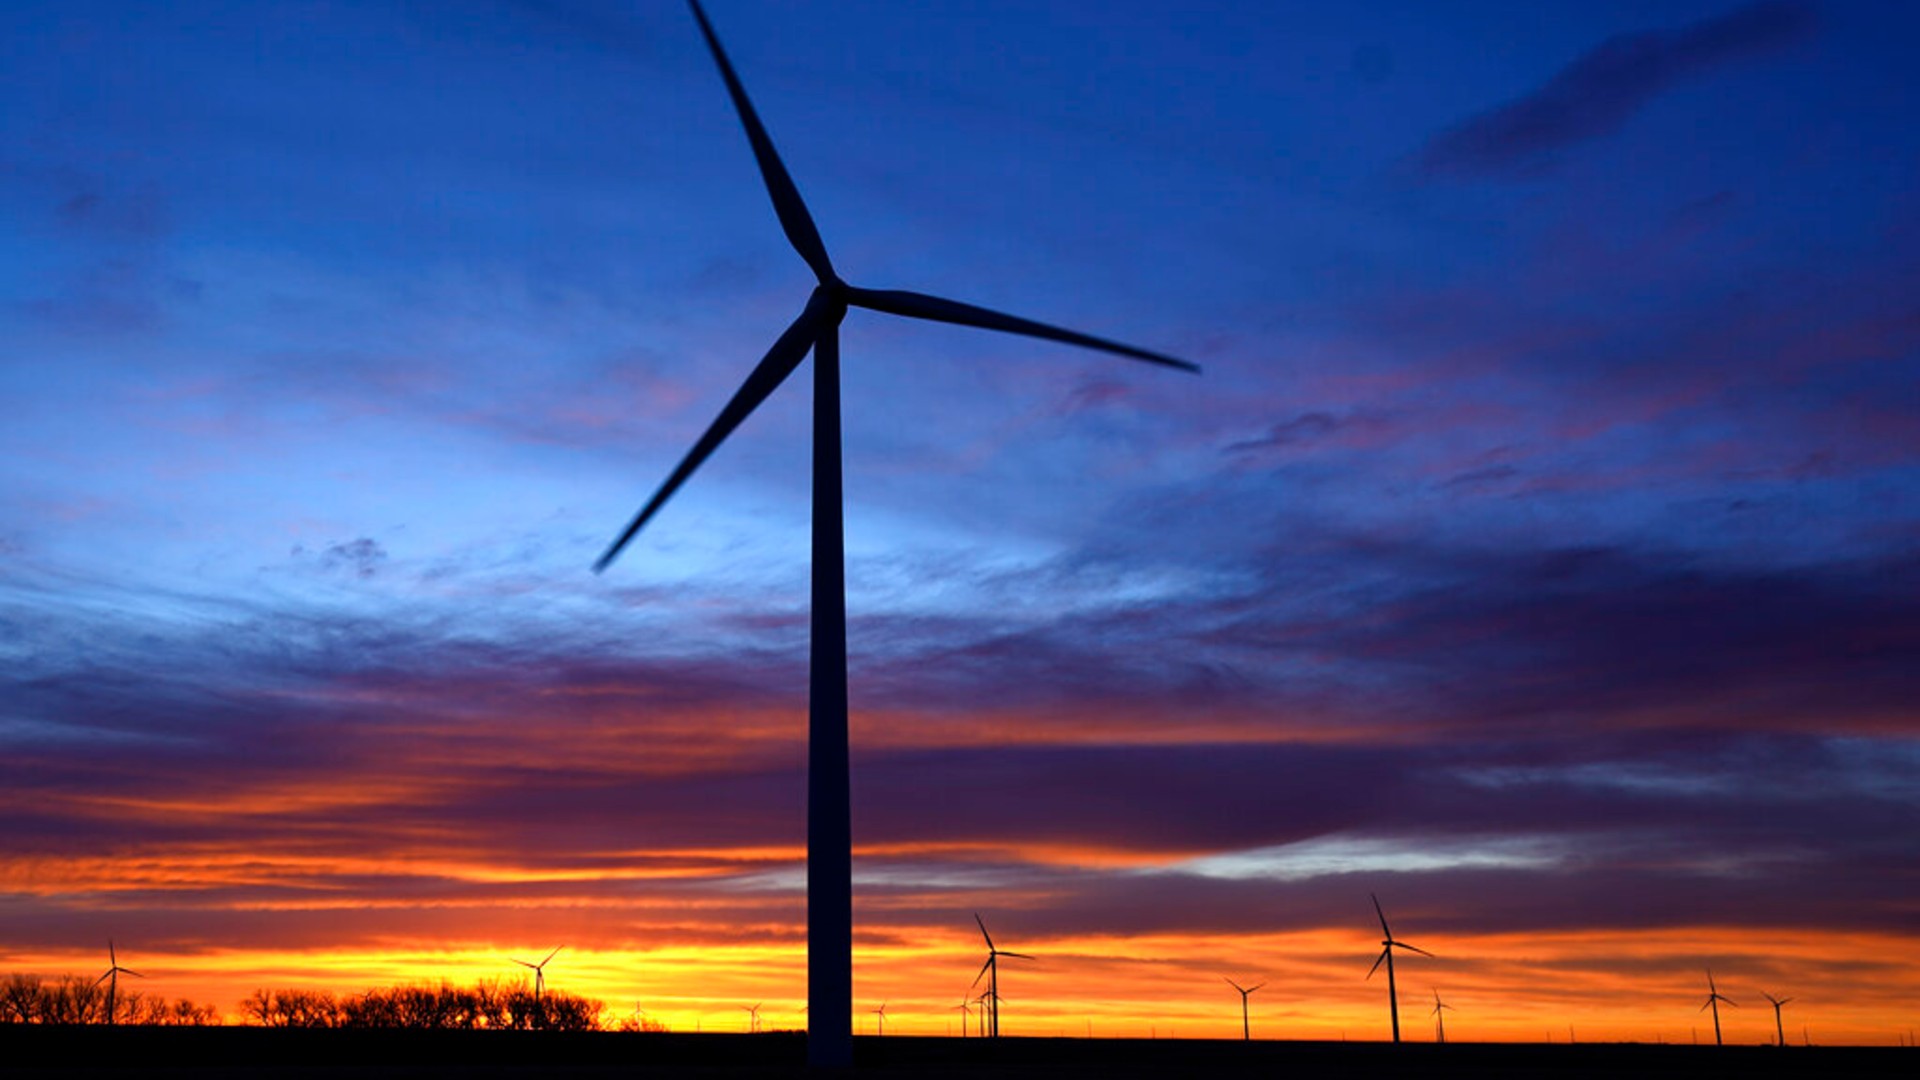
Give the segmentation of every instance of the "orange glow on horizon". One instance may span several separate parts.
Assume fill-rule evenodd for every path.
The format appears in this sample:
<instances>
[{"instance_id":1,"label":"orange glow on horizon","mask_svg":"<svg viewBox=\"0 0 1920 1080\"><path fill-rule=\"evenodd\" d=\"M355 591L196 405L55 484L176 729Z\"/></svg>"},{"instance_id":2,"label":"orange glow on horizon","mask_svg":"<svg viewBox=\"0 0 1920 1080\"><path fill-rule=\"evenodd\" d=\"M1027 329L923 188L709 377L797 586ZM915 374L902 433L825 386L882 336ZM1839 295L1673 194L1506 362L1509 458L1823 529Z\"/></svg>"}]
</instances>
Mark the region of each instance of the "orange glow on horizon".
<instances>
[{"instance_id":1,"label":"orange glow on horizon","mask_svg":"<svg viewBox=\"0 0 1920 1080\"><path fill-rule=\"evenodd\" d=\"M1805 1029L1818 1044L1886 1044L1907 1028L1902 1007L1920 979L1880 959L1907 948L1898 935L1703 929L1422 939L1437 957L1406 957L1397 962L1404 1039L1431 1041L1433 988L1451 1005L1447 1032L1453 1041L1560 1041L1571 1030L1582 1041L1711 1041L1702 968L1709 958L1722 992L1748 1006L1721 1013L1728 1043L1754 1044L1774 1038L1773 1015L1759 991L1794 997L1784 1016L1791 1042ZM1251 998L1251 1022L1256 1039L1382 1040L1388 1037L1385 977L1364 978L1377 945L1367 934L1343 929L1250 937L1174 935L1025 939L996 926L996 940L1037 957L1035 962L1002 961L1003 1032L1012 1035L1118 1037L1239 1038L1239 1000L1224 979L1268 984ZM441 947L401 942L382 948L149 955L127 946L121 959L147 974L138 991L213 1003L234 1023L240 1000L255 988L307 988L341 992L407 983L522 981L528 973L513 963L565 945L547 970L548 987L602 1000L610 1025L638 1008L675 1031L745 1031L745 1006L759 1002L766 1029L804 1027L805 954L801 927L785 926L785 942L757 946L686 943L650 949L602 949L555 938ZM859 944L856 959L856 1031L871 1035L871 1009L885 1002L890 1034L957 1035L961 1002L984 956L971 926L927 928L911 943ZM104 956L49 952L6 956L5 970L50 974L104 969Z\"/></svg>"}]
</instances>

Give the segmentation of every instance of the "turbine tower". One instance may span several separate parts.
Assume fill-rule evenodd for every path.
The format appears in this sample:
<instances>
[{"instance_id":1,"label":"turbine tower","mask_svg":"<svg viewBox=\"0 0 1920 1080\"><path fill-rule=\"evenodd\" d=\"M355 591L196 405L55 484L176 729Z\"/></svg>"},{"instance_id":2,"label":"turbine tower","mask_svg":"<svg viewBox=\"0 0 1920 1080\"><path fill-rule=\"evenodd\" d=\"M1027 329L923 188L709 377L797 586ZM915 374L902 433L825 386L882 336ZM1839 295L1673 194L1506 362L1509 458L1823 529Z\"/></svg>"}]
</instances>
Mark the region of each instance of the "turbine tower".
<instances>
[{"instance_id":1,"label":"turbine tower","mask_svg":"<svg viewBox=\"0 0 1920 1080\"><path fill-rule=\"evenodd\" d=\"M107 982L108 988L106 1017L108 1026L116 1024L117 988L117 976L122 973L138 978L145 978L142 974L119 965L111 938L109 942L110 966L93 984L96 988L101 982Z\"/></svg>"},{"instance_id":2,"label":"turbine tower","mask_svg":"<svg viewBox=\"0 0 1920 1080\"><path fill-rule=\"evenodd\" d=\"M1000 996L997 989L997 959L1002 956L1034 961L1032 956L999 950L995 946L979 915L975 913L976 921L985 939L989 951L987 959L972 985L977 987L983 975L988 978L988 986L985 997L990 1003L989 1035L995 1038L999 1036L999 1010Z\"/></svg>"},{"instance_id":3,"label":"turbine tower","mask_svg":"<svg viewBox=\"0 0 1920 1080\"><path fill-rule=\"evenodd\" d=\"M1795 999L1789 998L1776 998L1769 993L1762 991L1763 995L1772 1005L1776 1015L1777 1046L1785 1047L1784 1030L1781 1015L1781 1010L1783 1005Z\"/></svg>"},{"instance_id":4,"label":"turbine tower","mask_svg":"<svg viewBox=\"0 0 1920 1080\"><path fill-rule=\"evenodd\" d=\"M1390 1010L1392 1029L1392 1040L1396 1045L1401 1041L1397 1005L1397 993L1393 960L1393 949L1399 948L1431 957L1432 953L1394 939L1376 896L1370 894L1383 932L1382 951L1367 976L1369 980L1383 962L1386 967L1389 990Z\"/></svg>"},{"instance_id":5,"label":"turbine tower","mask_svg":"<svg viewBox=\"0 0 1920 1080\"><path fill-rule=\"evenodd\" d=\"M536 1001L540 999L544 990L544 968L564 946L556 946L544 959L537 964L514 958L515 963L533 970L535 974L535 995Z\"/></svg>"},{"instance_id":6,"label":"turbine tower","mask_svg":"<svg viewBox=\"0 0 1920 1080\"><path fill-rule=\"evenodd\" d=\"M1436 1042L1443 1045L1446 1041L1444 1026L1444 1011L1449 1011L1455 1008L1442 1002L1436 987L1433 992L1435 1005L1431 1013L1436 1019Z\"/></svg>"},{"instance_id":7,"label":"turbine tower","mask_svg":"<svg viewBox=\"0 0 1920 1080\"><path fill-rule=\"evenodd\" d=\"M1710 992L1701 1010L1712 1009L1716 1046L1723 1046L1720 1019L1718 1009L1718 1004L1723 1001L1731 1006L1738 1007L1736 1002L1719 994L1709 968L1706 972L1709 983Z\"/></svg>"},{"instance_id":8,"label":"turbine tower","mask_svg":"<svg viewBox=\"0 0 1920 1080\"><path fill-rule=\"evenodd\" d=\"M815 1022L809 1024L808 1059L814 1067L849 1067L852 1063L852 927L844 552L839 371L839 327L849 307L1017 334L1100 350L1196 373L1197 366L1162 354L947 299L912 292L868 289L847 284L836 272L816 226L698 1L688 0L747 137L782 230L818 281L801 314L778 338L710 426L647 503L594 564L602 572L699 465L812 353L814 360L808 827L808 992Z\"/></svg>"},{"instance_id":9,"label":"turbine tower","mask_svg":"<svg viewBox=\"0 0 1920 1080\"><path fill-rule=\"evenodd\" d=\"M1242 999L1243 1027L1243 1041L1250 1041L1250 1025L1248 1013L1248 999L1251 993L1264 986L1264 982L1256 984L1251 987L1243 987L1230 978L1223 977L1228 984L1238 991Z\"/></svg>"}]
</instances>

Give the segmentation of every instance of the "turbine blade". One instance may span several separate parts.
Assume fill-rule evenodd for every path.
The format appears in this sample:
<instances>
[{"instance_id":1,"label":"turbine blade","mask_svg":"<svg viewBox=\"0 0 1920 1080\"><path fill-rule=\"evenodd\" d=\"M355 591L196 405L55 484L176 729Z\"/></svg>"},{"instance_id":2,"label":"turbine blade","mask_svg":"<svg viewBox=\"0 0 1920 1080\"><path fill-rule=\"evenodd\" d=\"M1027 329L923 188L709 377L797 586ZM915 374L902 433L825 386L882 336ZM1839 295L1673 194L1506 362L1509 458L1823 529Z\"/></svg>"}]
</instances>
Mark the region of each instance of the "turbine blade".
<instances>
[{"instance_id":1,"label":"turbine blade","mask_svg":"<svg viewBox=\"0 0 1920 1080\"><path fill-rule=\"evenodd\" d=\"M1375 894L1369 893L1383 932L1383 936L1390 941L1392 936L1383 912Z\"/></svg>"},{"instance_id":2,"label":"turbine blade","mask_svg":"<svg viewBox=\"0 0 1920 1080\"><path fill-rule=\"evenodd\" d=\"M1265 986L1265 982L1262 983L1256 984L1252 987L1248 988L1245 992L1249 994Z\"/></svg>"},{"instance_id":3,"label":"turbine blade","mask_svg":"<svg viewBox=\"0 0 1920 1080\"><path fill-rule=\"evenodd\" d=\"M120 972L134 977L145 978L143 974L130 969L120 968Z\"/></svg>"},{"instance_id":4,"label":"turbine blade","mask_svg":"<svg viewBox=\"0 0 1920 1080\"><path fill-rule=\"evenodd\" d=\"M978 925L989 948L990 952L994 951L994 945L981 917L976 912L974 916Z\"/></svg>"},{"instance_id":5,"label":"turbine blade","mask_svg":"<svg viewBox=\"0 0 1920 1080\"><path fill-rule=\"evenodd\" d=\"M999 951L998 956L1005 957L1029 960L1036 960L1036 958L1028 955L1011 952Z\"/></svg>"},{"instance_id":6,"label":"turbine blade","mask_svg":"<svg viewBox=\"0 0 1920 1080\"><path fill-rule=\"evenodd\" d=\"M816 226L750 101L698 0L688 0L720 71L737 113L744 128L781 226L793 248L812 269L821 284L837 279Z\"/></svg>"},{"instance_id":7,"label":"turbine blade","mask_svg":"<svg viewBox=\"0 0 1920 1080\"><path fill-rule=\"evenodd\" d=\"M1390 950L1387 948L1383 948L1382 952L1368 972L1367 978L1370 979L1383 962L1387 960Z\"/></svg>"},{"instance_id":8,"label":"turbine blade","mask_svg":"<svg viewBox=\"0 0 1920 1080\"><path fill-rule=\"evenodd\" d=\"M822 315L821 302L816 294L803 312L781 335L707 430L644 507L593 565L595 573L603 572L644 525L734 429L790 375L812 347Z\"/></svg>"},{"instance_id":9,"label":"turbine blade","mask_svg":"<svg viewBox=\"0 0 1920 1080\"><path fill-rule=\"evenodd\" d=\"M544 967L565 945L557 946L541 961L539 966Z\"/></svg>"},{"instance_id":10,"label":"turbine blade","mask_svg":"<svg viewBox=\"0 0 1920 1080\"><path fill-rule=\"evenodd\" d=\"M522 960L514 959L513 962L514 962L528 968L537 970L539 966Z\"/></svg>"},{"instance_id":11,"label":"turbine blade","mask_svg":"<svg viewBox=\"0 0 1920 1080\"><path fill-rule=\"evenodd\" d=\"M848 286L846 298L850 305L890 314L994 330L1055 341L1113 353L1196 373L1200 370L1197 365L1162 354L971 305L918 293L895 290L875 290Z\"/></svg>"},{"instance_id":12,"label":"turbine blade","mask_svg":"<svg viewBox=\"0 0 1920 1080\"><path fill-rule=\"evenodd\" d=\"M1707 1002L1703 1005L1699 1011L1705 1011L1713 1005L1714 999L1710 997Z\"/></svg>"},{"instance_id":13,"label":"turbine blade","mask_svg":"<svg viewBox=\"0 0 1920 1080\"><path fill-rule=\"evenodd\" d=\"M1434 955L1427 951L1411 945L1395 941L1391 945L1410 951L1431 957Z\"/></svg>"},{"instance_id":14,"label":"turbine blade","mask_svg":"<svg viewBox=\"0 0 1920 1080\"><path fill-rule=\"evenodd\" d=\"M991 955L987 961L983 966L970 985L970 989L978 986L980 981L986 974L993 963L993 959Z\"/></svg>"},{"instance_id":15,"label":"turbine blade","mask_svg":"<svg viewBox=\"0 0 1920 1080\"><path fill-rule=\"evenodd\" d=\"M1244 994L1246 991L1235 982L1229 978L1222 977L1227 983L1238 991Z\"/></svg>"},{"instance_id":16,"label":"turbine blade","mask_svg":"<svg viewBox=\"0 0 1920 1080\"><path fill-rule=\"evenodd\" d=\"M115 972L111 969L107 972L102 974L92 985L96 987L107 980Z\"/></svg>"}]
</instances>

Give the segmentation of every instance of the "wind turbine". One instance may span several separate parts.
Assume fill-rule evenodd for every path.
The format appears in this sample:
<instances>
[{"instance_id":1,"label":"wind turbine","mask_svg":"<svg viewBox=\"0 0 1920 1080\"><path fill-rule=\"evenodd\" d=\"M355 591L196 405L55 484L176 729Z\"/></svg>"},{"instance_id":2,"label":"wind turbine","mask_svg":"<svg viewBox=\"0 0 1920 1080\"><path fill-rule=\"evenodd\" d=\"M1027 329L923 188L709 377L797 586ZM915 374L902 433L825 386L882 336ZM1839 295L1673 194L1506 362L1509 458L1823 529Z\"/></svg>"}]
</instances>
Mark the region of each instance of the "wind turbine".
<instances>
[{"instance_id":1,"label":"wind turbine","mask_svg":"<svg viewBox=\"0 0 1920 1080\"><path fill-rule=\"evenodd\" d=\"M556 946L544 959L536 964L514 958L514 962L535 971L535 996L538 1001L544 992L544 968L564 946Z\"/></svg>"},{"instance_id":2,"label":"wind turbine","mask_svg":"<svg viewBox=\"0 0 1920 1080\"><path fill-rule=\"evenodd\" d=\"M1370 894L1383 932L1382 951L1367 976L1369 980L1384 961L1388 980L1393 1043L1397 1044L1401 1041L1397 1007L1397 994L1393 961L1393 949L1399 948L1431 957L1433 954L1414 946L1394 940L1376 896Z\"/></svg>"},{"instance_id":3,"label":"wind turbine","mask_svg":"<svg viewBox=\"0 0 1920 1080\"><path fill-rule=\"evenodd\" d=\"M884 1026L886 1002L880 1008L871 1011L877 1016L877 1036L884 1036Z\"/></svg>"},{"instance_id":4,"label":"wind turbine","mask_svg":"<svg viewBox=\"0 0 1920 1080\"><path fill-rule=\"evenodd\" d=\"M1789 998L1776 998L1769 993L1762 991L1763 996L1771 1003L1776 1015L1776 1029L1778 1041L1777 1045L1785 1047L1784 1030L1781 1015L1782 1006L1795 999Z\"/></svg>"},{"instance_id":5,"label":"wind turbine","mask_svg":"<svg viewBox=\"0 0 1920 1080\"><path fill-rule=\"evenodd\" d=\"M1436 1018L1436 1042L1443 1045L1446 1041L1444 1026L1444 1011L1454 1010L1454 1007L1443 1003L1435 987L1433 992L1435 1004L1431 1014Z\"/></svg>"},{"instance_id":6,"label":"wind turbine","mask_svg":"<svg viewBox=\"0 0 1920 1080\"><path fill-rule=\"evenodd\" d=\"M979 915L975 912L975 917L989 950L988 958L972 984L976 987L983 976L988 977L988 988L986 996L991 1003L991 1018L990 1025L991 1037L999 1037L998 1016L1000 997L997 990L997 959L1002 956L1028 960L1035 960L1032 956L999 950L995 946Z\"/></svg>"},{"instance_id":7,"label":"wind turbine","mask_svg":"<svg viewBox=\"0 0 1920 1080\"><path fill-rule=\"evenodd\" d=\"M1240 995L1242 999L1243 1025L1243 1041L1250 1041L1250 1026L1248 1014L1248 999L1251 993L1264 986L1264 981L1251 987L1242 987L1232 979L1223 977Z\"/></svg>"},{"instance_id":8,"label":"wind turbine","mask_svg":"<svg viewBox=\"0 0 1920 1080\"><path fill-rule=\"evenodd\" d=\"M1710 969L1706 969L1706 973L1709 982L1710 992L1701 1011L1711 1008L1713 1016L1716 1046L1723 1046L1718 1006L1722 1000L1731 1006L1738 1007L1736 1002L1719 994L1713 980Z\"/></svg>"},{"instance_id":9,"label":"wind turbine","mask_svg":"<svg viewBox=\"0 0 1920 1080\"><path fill-rule=\"evenodd\" d=\"M814 222L698 1L688 0L747 136L782 230L818 281L801 314L778 338L710 426L647 503L593 565L602 572L690 475L812 352L814 359L810 637L808 858L808 990L810 1003L823 1009L820 1021L809 1025L808 1062L815 1067L849 1067L852 1062L852 931L844 548L839 371L839 326L850 307L919 319L963 325L1072 344L1197 373L1198 367L1173 357L960 302L912 292L868 289L847 284L836 272Z\"/></svg>"},{"instance_id":10,"label":"wind turbine","mask_svg":"<svg viewBox=\"0 0 1920 1080\"><path fill-rule=\"evenodd\" d=\"M968 998L964 993L961 1001L955 1008L962 1012L963 1016L962 1020L961 1033L962 1038L968 1037L968 1028L972 1013Z\"/></svg>"},{"instance_id":11,"label":"wind turbine","mask_svg":"<svg viewBox=\"0 0 1920 1080\"><path fill-rule=\"evenodd\" d=\"M750 1016L750 1024L749 1033L758 1033L761 1029L761 1025L758 1011L763 1003L759 1001L752 1006L742 1006L743 1010L748 1012Z\"/></svg>"},{"instance_id":12,"label":"wind turbine","mask_svg":"<svg viewBox=\"0 0 1920 1080\"><path fill-rule=\"evenodd\" d=\"M93 985L97 987L102 981L108 983L107 1011L107 1024L110 1026L116 1024L117 976L122 973L139 978L145 978L142 974L119 965L111 938L109 942L110 968L98 978Z\"/></svg>"}]
</instances>

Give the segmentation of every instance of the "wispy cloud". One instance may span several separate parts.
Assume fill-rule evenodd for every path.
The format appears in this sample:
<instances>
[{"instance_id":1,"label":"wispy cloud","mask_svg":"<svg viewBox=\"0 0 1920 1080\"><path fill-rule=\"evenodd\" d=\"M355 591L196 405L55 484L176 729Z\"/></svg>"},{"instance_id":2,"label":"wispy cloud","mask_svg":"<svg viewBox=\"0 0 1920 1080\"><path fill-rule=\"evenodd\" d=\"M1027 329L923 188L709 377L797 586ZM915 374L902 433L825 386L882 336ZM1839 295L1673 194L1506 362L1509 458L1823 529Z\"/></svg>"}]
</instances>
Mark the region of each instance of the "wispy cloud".
<instances>
[{"instance_id":1,"label":"wispy cloud","mask_svg":"<svg viewBox=\"0 0 1920 1080\"><path fill-rule=\"evenodd\" d=\"M1808 36L1816 23L1810 9L1801 4L1768 0L1674 30L1615 35L1566 66L1533 92L1468 120L1429 141L1419 160L1427 173L1491 174L1536 166L1551 152L1614 133L1655 96L1680 82L1736 60L1789 45Z\"/></svg>"}]
</instances>

